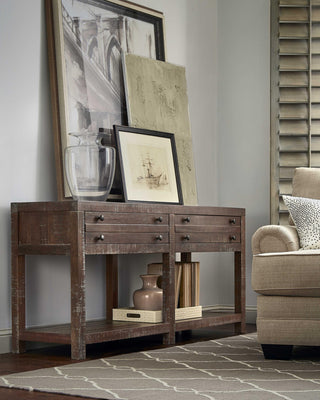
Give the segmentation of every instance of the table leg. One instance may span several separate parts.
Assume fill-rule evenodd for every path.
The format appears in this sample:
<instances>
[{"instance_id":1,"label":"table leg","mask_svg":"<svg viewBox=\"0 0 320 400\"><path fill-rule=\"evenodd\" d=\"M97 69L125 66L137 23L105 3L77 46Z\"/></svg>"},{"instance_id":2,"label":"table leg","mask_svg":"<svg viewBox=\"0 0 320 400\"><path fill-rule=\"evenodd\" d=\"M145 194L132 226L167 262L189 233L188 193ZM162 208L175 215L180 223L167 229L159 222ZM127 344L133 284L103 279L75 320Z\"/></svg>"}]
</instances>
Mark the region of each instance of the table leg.
<instances>
[{"instance_id":1,"label":"table leg","mask_svg":"<svg viewBox=\"0 0 320 400\"><path fill-rule=\"evenodd\" d=\"M107 320L112 320L112 309L118 307L118 255L107 255L106 258L106 316Z\"/></svg>"},{"instance_id":2,"label":"table leg","mask_svg":"<svg viewBox=\"0 0 320 400\"><path fill-rule=\"evenodd\" d=\"M190 252L184 252L180 254L181 259L181 262L186 263L191 263L192 261L192 253ZM192 331L193 330L184 330L183 333L184 337L191 337Z\"/></svg>"},{"instance_id":3,"label":"table leg","mask_svg":"<svg viewBox=\"0 0 320 400\"><path fill-rule=\"evenodd\" d=\"M241 322L236 324L235 325L235 329L236 333L240 333L242 334L246 332L246 327L245 304L245 260L243 252L235 252L235 258L234 263L235 269L234 273L235 283L235 313L241 313Z\"/></svg>"},{"instance_id":4,"label":"table leg","mask_svg":"<svg viewBox=\"0 0 320 400\"><path fill-rule=\"evenodd\" d=\"M12 353L21 353L25 352L25 342L20 340L20 336L21 332L25 329L25 256L19 256L13 253L12 256Z\"/></svg>"},{"instance_id":5,"label":"table leg","mask_svg":"<svg viewBox=\"0 0 320 400\"><path fill-rule=\"evenodd\" d=\"M85 296L85 259L82 226L84 226L83 221L83 213L77 213L73 213L73 222L72 226L74 227L73 238L71 249L71 330L71 358L80 360L86 358L86 343L85 339L86 323Z\"/></svg>"},{"instance_id":6,"label":"table leg","mask_svg":"<svg viewBox=\"0 0 320 400\"><path fill-rule=\"evenodd\" d=\"M12 310L12 352L17 353L21 353L25 351L25 342L20 340L21 331L25 330L25 257L26 256L18 254L19 226L18 213L16 207L12 205L11 212L11 288Z\"/></svg>"},{"instance_id":7,"label":"table leg","mask_svg":"<svg viewBox=\"0 0 320 400\"><path fill-rule=\"evenodd\" d=\"M189 253L181 253L181 262L188 263L188 262L192 262L192 253L188 252Z\"/></svg>"},{"instance_id":8,"label":"table leg","mask_svg":"<svg viewBox=\"0 0 320 400\"><path fill-rule=\"evenodd\" d=\"M163 297L163 308L164 322L168 322L170 325L170 329L168 333L163 335L163 343L167 345L175 344L175 257L169 253L163 253L163 290L164 288Z\"/></svg>"}]
</instances>

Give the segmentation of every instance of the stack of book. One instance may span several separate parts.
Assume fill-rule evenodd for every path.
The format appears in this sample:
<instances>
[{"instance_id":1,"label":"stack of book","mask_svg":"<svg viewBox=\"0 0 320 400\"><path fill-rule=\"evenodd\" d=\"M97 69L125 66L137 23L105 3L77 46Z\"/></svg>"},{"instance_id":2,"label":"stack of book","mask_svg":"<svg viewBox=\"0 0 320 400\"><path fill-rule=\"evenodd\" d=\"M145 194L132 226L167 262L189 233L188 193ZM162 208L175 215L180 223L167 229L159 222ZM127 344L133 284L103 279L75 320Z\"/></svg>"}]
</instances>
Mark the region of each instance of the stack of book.
<instances>
[{"instance_id":1,"label":"stack of book","mask_svg":"<svg viewBox=\"0 0 320 400\"><path fill-rule=\"evenodd\" d=\"M199 306L200 282L199 283L200 269L200 262L175 262L175 304L176 308L190 307ZM153 264L148 264L147 269L147 274L157 274L162 275L162 263L151 263ZM158 282L158 286L161 287L161 275Z\"/></svg>"}]
</instances>

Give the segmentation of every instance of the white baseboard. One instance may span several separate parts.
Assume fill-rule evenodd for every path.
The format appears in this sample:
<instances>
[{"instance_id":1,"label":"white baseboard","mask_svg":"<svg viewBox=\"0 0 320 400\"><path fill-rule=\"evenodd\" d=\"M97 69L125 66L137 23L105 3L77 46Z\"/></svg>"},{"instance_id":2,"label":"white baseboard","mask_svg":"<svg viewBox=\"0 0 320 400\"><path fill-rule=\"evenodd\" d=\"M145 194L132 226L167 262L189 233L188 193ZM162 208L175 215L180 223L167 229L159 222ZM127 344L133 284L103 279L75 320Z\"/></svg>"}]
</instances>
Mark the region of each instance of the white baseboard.
<instances>
[{"instance_id":1,"label":"white baseboard","mask_svg":"<svg viewBox=\"0 0 320 400\"><path fill-rule=\"evenodd\" d=\"M11 352L11 330L0 330L0 354L8 353ZM246 309L246 322L252 324L250 323L255 324L256 322L257 310L256 306L247 306ZM210 309L228 312L232 312L234 309L234 307L229 305L215 305L213 306L209 306L203 307L204 311L206 309Z\"/></svg>"},{"instance_id":2,"label":"white baseboard","mask_svg":"<svg viewBox=\"0 0 320 400\"><path fill-rule=\"evenodd\" d=\"M8 353L11 352L11 330L0 330L0 354Z\"/></svg>"},{"instance_id":3,"label":"white baseboard","mask_svg":"<svg viewBox=\"0 0 320 400\"><path fill-rule=\"evenodd\" d=\"M249 324L256 324L257 314L257 307L255 306L247 306L246 309L246 322Z\"/></svg>"}]
</instances>

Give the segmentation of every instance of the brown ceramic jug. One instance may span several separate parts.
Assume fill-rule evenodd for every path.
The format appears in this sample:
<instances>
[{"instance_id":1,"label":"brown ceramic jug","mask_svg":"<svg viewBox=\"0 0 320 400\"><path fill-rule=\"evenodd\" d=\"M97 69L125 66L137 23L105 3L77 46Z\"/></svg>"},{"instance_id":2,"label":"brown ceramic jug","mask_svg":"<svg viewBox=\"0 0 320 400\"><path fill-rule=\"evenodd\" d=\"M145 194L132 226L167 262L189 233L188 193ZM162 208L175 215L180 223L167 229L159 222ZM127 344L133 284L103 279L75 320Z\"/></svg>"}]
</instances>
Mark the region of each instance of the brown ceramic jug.
<instances>
[{"instance_id":1,"label":"brown ceramic jug","mask_svg":"<svg viewBox=\"0 0 320 400\"><path fill-rule=\"evenodd\" d=\"M140 276L143 282L142 288L135 291L133 297L134 308L140 310L152 310L154 311L162 309L163 295L163 290L157 286L157 280L160 275L156 274L145 274Z\"/></svg>"}]
</instances>

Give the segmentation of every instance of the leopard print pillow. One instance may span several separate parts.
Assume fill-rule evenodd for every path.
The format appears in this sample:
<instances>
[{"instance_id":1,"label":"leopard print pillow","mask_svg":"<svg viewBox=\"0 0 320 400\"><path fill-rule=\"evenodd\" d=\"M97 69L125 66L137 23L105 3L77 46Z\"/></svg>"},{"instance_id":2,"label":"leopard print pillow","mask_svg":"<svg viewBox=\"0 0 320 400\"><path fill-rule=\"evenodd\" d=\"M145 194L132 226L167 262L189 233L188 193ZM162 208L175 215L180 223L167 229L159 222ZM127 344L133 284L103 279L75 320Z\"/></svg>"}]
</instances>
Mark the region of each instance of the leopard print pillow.
<instances>
[{"instance_id":1,"label":"leopard print pillow","mask_svg":"<svg viewBox=\"0 0 320 400\"><path fill-rule=\"evenodd\" d=\"M301 249L320 249L320 200L313 199L300 197L296 197L283 195L283 199L294 222L297 229L298 234L300 242Z\"/></svg>"}]
</instances>

